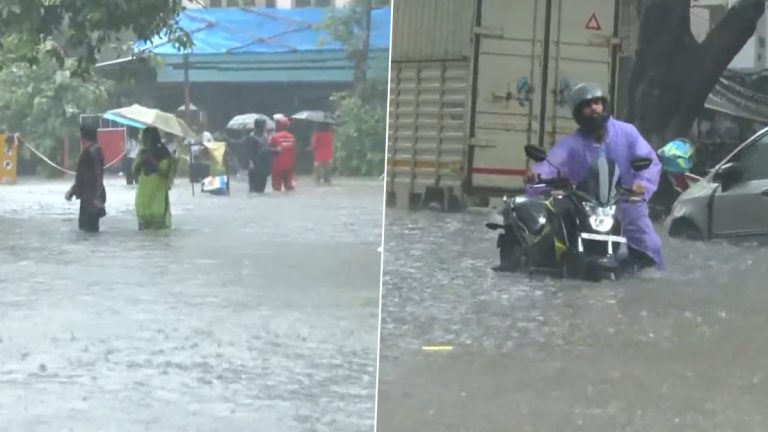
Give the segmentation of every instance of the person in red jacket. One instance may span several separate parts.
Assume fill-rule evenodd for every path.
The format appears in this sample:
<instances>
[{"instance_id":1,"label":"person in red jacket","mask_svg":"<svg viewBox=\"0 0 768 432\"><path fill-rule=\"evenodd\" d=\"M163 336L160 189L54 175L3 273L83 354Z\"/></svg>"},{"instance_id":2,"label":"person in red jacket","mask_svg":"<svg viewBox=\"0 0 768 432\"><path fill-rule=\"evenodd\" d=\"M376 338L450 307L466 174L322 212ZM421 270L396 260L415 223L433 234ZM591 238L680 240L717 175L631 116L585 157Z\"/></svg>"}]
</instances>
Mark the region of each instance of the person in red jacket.
<instances>
[{"instance_id":1,"label":"person in red jacket","mask_svg":"<svg viewBox=\"0 0 768 432\"><path fill-rule=\"evenodd\" d=\"M288 131L290 123L287 117L280 115L275 115L276 132L270 139L269 143L271 147L278 149L280 153L274 158L272 165L272 187L274 191L280 191L284 185L286 191L294 191L293 179L295 155L295 136Z\"/></svg>"},{"instance_id":2,"label":"person in red jacket","mask_svg":"<svg viewBox=\"0 0 768 432\"><path fill-rule=\"evenodd\" d=\"M330 184L331 168L333 158L334 134L331 129L331 125L327 123L321 123L318 129L312 137L312 141L309 149L314 152L314 157L315 179L318 184L321 180L327 184Z\"/></svg>"}]
</instances>

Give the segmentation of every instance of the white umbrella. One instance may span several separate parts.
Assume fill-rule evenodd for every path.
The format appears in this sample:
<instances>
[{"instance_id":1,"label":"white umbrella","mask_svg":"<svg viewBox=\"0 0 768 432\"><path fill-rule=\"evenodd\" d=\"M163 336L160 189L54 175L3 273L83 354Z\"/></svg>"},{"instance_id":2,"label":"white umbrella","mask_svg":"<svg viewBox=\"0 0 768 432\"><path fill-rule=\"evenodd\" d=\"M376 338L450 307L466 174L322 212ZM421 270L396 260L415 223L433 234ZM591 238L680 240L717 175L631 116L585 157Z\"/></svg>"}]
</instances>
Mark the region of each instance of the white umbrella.
<instances>
[{"instance_id":1,"label":"white umbrella","mask_svg":"<svg viewBox=\"0 0 768 432\"><path fill-rule=\"evenodd\" d=\"M274 121L267 116L262 114L256 113L249 113L236 116L230 120L226 127L229 129L239 130L246 129L252 129L255 120L259 119L265 121L267 130L274 129Z\"/></svg>"},{"instance_id":2,"label":"white umbrella","mask_svg":"<svg viewBox=\"0 0 768 432\"><path fill-rule=\"evenodd\" d=\"M141 123L147 126L153 126L161 130L177 136L188 138L192 138L196 135L183 120L176 117L175 115L151 108L149 108L136 104L134 105L109 111L107 114L121 117Z\"/></svg>"},{"instance_id":3,"label":"white umbrella","mask_svg":"<svg viewBox=\"0 0 768 432\"><path fill-rule=\"evenodd\" d=\"M301 111L291 116L293 119L310 121L322 123L336 123L335 117L331 114L326 112L320 111Z\"/></svg>"}]
</instances>

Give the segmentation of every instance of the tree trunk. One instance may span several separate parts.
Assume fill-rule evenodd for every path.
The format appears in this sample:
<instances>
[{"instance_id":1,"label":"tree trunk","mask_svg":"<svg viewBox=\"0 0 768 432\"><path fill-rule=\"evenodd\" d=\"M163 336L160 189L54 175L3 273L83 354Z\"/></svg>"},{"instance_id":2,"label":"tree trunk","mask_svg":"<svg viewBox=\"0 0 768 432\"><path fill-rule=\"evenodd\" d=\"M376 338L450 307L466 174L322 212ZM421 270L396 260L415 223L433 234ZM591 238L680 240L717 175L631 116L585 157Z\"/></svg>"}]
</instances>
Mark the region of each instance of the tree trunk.
<instances>
[{"instance_id":1,"label":"tree trunk","mask_svg":"<svg viewBox=\"0 0 768 432\"><path fill-rule=\"evenodd\" d=\"M64 139L63 143L62 156L62 167L65 169L69 169L70 140L68 136L65 136ZM66 176L65 172L61 175Z\"/></svg>"},{"instance_id":2,"label":"tree trunk","mask_svg":"<svg viewBox=\"0 0 768 432\"><path fill-rule=\"evenodd\" d=\"M739 0L710 32L700 45L694 38L690 28L690 0L643 0L638 45L630 80L630 105L627 119L633 122L654 147L658 148L671 139L686 135L704 105L708 96L729 64L755 32L758 21L765 12L765 0Z\"/></svg>"},{"instance_id":3,"label":"tree trunk","mask_svg":"<svg viewBox=\"0 0 768 432\"><path fill-rule=\"evenodd\" d=\"M363 21L362 30L364 35L360 54L355 68L354 81L356 95L358 99L363 100L365 91L365 85L367 78L368 58L369 54L372 5L372 0L359 0L361 3L363 14Z\"/></svg>"}]
</instances>

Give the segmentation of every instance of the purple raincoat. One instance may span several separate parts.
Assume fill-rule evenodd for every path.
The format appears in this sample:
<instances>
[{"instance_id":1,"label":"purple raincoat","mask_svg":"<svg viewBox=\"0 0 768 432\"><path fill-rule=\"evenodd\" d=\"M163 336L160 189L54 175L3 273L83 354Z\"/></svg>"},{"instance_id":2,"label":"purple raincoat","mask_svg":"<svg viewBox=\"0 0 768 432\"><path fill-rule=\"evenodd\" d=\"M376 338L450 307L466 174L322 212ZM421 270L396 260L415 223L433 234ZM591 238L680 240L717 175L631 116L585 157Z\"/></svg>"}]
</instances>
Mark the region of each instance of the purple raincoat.
<instances>
[{"instance_id":1,"label":"purple raincoat","mask_svg":"<svg viewBox=\"0 0 768 432\"><path fill-rule=\"evenodd\" d=\"M606 157L615 163L620 173L620 183L629 189L636 182L645 187L645 200L649 199L657 189L662 167L653 149L634 126L625 122L610 118L606 125L605 147ZM554 165L560 168L560 175L570 180L573 184L577 184L585 178L593 164L599 156L601 146L592 138L578 130L572 134L561 139L548 153L548 160ZM647 254L656 262L657 269L664 270L661 240L656 232L650 219L648 206L641 203L619 203L618 208L618 217L622 224L624 234L630 246ZM544 179L557 177L557 170L545 162L533 164L533 171ZM648 157L654 162L648 169L635 173L631 167L631 160L637 157Z\"/></svg>"}]
</instances>

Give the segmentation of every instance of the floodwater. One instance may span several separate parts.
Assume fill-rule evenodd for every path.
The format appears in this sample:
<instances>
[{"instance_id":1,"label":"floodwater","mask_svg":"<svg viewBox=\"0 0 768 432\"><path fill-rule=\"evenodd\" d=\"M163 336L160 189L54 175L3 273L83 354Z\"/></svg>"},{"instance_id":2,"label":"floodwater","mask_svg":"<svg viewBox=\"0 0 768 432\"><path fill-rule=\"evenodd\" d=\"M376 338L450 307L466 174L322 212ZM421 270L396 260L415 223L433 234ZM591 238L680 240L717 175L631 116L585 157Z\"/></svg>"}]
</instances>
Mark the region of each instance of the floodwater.
<instances>
[{"instance_id":1,"label":"floodwater","mask_svg":"<svg viewBox=\"0 0 768 432\"><path fill-rule=\"evenodd\" d=\"M385 236L378 431L652 431L768 431L768 274L765 264L766 250L755 244L695 243L664 238L668 269L664 274L649 274L638 279L597 284L539 279L513 274L496 274L489 269L498 259L494 233L482 226L492 216L476 212L448 215L430 212L408 213L388 209ZM439 351L423 350L424 345L452 347Z\"/></svg>"},{"instance_id":2,"label":"floodwater","mask_svg":"<svg viewBox=\"0 0 768 432\"><path fill-rule=\"evenodd\" d=\"M20 185L0 187L0 431L370 431L373 426L379 290L383 183L375 181L341 180L332 187L317 187L308 179L299 179L298 192L249 197L244 179L234 183L231 197L193 196L190 184L179 179L171 194L173 229L166 232L138 232L133 207L133 189L117 178L108 180L107 216L101 223L102 232L94 236L77 232L77 202L64 202L67 182L23 179Z\"/></svg>"}]
</instances>

